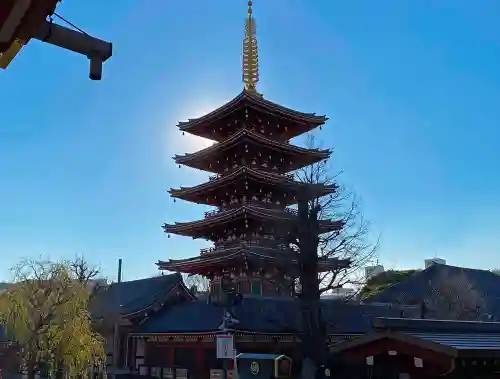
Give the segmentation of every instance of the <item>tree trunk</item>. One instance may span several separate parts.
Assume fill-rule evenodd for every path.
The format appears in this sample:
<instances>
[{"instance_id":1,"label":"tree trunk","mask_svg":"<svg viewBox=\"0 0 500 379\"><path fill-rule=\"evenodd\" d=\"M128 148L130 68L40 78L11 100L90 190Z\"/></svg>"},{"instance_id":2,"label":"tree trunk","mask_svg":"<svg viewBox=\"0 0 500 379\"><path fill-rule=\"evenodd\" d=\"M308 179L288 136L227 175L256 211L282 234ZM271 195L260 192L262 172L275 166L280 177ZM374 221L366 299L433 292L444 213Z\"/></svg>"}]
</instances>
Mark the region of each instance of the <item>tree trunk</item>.
<instances>
[{"instance_id":1,"label":"tree trunk","mask_svg":"<svg viewBox=\"0 0 500 379\"><path fill-rule=\"evenodd\" d=\"M320 294L318 278L318 257L317 253L319 232L318 215L318 209L309 209L309 198L303 195L299 201L298 208L299 218L299 245L300 251L299 255L300 273L300 278L302 289L300 297L301 301L302 329L302 339L304 359L304 364L309 367L304 367L303 375L309 375L306 379L310 379L313 372L316 379L323 379L326 360L326 338L321 315ZM308 357L311 363L305 363Z\"/></svg>"},{"instance_id":2,"label":"tree trunk","mask_svg":"<svg viewBox=\"0 0 500 379\"><path fill-rule=\"evenodd\" d=\"M36 373L35 366L37 365L33 362L29 361L26 366L27 372L27 379L35 379Z\"/></svg>"}]
</instances>

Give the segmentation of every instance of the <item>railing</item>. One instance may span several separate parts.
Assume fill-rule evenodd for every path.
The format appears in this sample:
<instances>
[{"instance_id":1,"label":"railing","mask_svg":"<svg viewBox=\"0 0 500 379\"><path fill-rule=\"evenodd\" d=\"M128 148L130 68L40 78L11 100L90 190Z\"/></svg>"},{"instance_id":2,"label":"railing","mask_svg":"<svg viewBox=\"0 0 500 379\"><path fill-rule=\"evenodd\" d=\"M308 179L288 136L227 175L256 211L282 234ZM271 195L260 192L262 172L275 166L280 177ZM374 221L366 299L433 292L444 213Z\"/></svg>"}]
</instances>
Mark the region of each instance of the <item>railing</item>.
<instances>
[{"instance_id":1,"label":"railing","mask_svg":"<svg viewBox=\"0 0 500 379\"><path fill-rule=\"evenodd\" d=\"M280 241L273 238L260 237L262 238L251 238L253 239L239 238L230 240L226 240L222 242L216 242L212 247L200 249L200 254L202 255L216 252L220 250L224 250L244 244L248 246L255 246L264 247L282 250L286 250L290 247L285 243L279 243Z\"/></svg>"},{"instance_id":2,"label":"railing","mask_svg":"<svg viewBox=\"0 0 500 379\"><path fill-rule=\"evenodd\" d=\"M215 211L209 211L204 213L204 218L206 219L214 216L221 211L217 210L213 210Z\"/></svg>"},{"instance_id":3,"label":"railing","mask_svg":"<svg viewBox=\"0 0 500 379\"><path fill-rule=\"evenodd\" d=\"M297 209L284 207L284 204L277 204L273 202L266 202L258 200L246 200L248 201L229 204L227 204L217 209L212 211L208 211L204 213L204 219L208 219L215 216L220 213L224 211L238 208L243 205L253 205L265 209L273 211L284 211L290 213L294 215L298 215Z\"/></svg>"}]
</instances>

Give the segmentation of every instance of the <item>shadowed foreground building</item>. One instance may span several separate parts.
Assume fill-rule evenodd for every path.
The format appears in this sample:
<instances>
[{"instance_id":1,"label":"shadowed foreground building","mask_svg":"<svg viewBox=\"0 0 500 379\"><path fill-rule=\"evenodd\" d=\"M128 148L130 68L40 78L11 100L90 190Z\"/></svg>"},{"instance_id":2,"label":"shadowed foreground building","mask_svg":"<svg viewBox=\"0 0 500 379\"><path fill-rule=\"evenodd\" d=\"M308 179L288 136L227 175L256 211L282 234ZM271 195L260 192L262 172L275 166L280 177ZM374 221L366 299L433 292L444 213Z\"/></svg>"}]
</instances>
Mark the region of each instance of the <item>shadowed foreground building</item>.
<instances>
[{"instance_id":1,"label":"shadowed foreground building","mask_svg":"<svg viewBox=\"0 0 500 379\"><path fill-rule=\"evenodd\" d=\"M364 304L334 300L324 300L322 305L327 322L327 337L331 345L330 364L335 377L350 378L401 378L400 373L418 378L437 377L464 378L476 373L480 377L495 377L491 374L500 370L500 322L450 321L419 319L422 315L420 307L391 304ZM185 287L179 274L172 274L153 278L115 284L102 289L94 304L93 310L99 330L112 342L112 324L118 319L120 325L119 366L126 371L152 375L161 378L188 375L195 378L208 378L210 369L222 369L222 361L215 359L215 336L219 332L224 309L221 305L206 298L197 298ZM231 309L232 316L239 321L233 328L237 351L244 352L286 353L295 359L293 367L295 375L300 367L300 352L297 342L299 304L292 297L262 296L247 294L241 303ZM490 276L485 270L466 270L478 278ZM422 271L423 276L432 270L448 270L449 266L439 266ZM111 344L108 348L111 363Z\"/></svg>"}]
</instances>

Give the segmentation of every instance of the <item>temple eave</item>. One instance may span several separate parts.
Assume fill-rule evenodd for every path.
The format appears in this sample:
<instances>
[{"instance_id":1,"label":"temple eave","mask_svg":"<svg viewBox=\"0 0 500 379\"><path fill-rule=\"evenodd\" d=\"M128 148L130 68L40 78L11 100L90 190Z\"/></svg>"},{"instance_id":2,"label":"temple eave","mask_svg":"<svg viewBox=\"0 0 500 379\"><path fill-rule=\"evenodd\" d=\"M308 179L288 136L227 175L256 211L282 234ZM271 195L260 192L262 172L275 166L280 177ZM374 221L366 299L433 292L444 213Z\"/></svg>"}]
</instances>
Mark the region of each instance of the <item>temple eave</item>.
<instances>
[{"instance_id":1,"label":"temple eave","mask_svg":"<svg viewBox=\"0 0 500 379\"><path fill-rule=\"evenodd\" d=\"M283 199L288 206L296 203L292 196L297 194L302 187L309 187L318 197L333 193L337 190L338 186L313 183L306 183L294 180L285 176L254 170L250 168L243 167L227 175L217 177L207 182L191 187L183 187L176 189L172 188L167 192L173 197L197 203L202 203L210 205L219 205L213 198L211 201L204 201L208 194L217 192L226 186L243 181L252 181L257 184L268 184L288 194L293 195Z\"/></svg>"},{"instance_id":2,"label":"temple eave","mask_svg":"<svg viewBox=\"0 0 500 379\"><path fill-rule=\"evenodd\" d=\"M318 149L309 149L289 144L279 142L271 140L257 133L247 129L242 129L235 134L224 141L205 148L196 152L182 155L175 155L173 158L177 164L185 164L190 161L200 158L204 158L208 156L212 156L218 152L232 145L247 143L247 140L251 141L260 145L272 148L278 148L284 152L288 152L292 154L308 155L312 157L316 157L322 159L328 158L333 152L329 149L320 150Z\"/></svg>"},{"instance_id":3,"label":"temple eave","mask_svg":"<svg viewBox=\"0 0 500 379\"><path fill-rule=\"evenodd\" d=\"M202 274L224 268L231 268L246 261L256 264L264 268L268 268L270 263L276 268L286 269L292 274L290 269L298 264L298 259L291 256L276 256L259 253L254 252L248 249L243 248L234 252L226 254L221 253L212 255L201 256L194 258L190 258L177 260L161 261L159 260L156 264L159 270L163 270L191 274ZM318 260L318 271L323 272L332 271L349 267L350 261L346 259L328 258L320 258Z\"/></svg>"},{"instance_id":4,"label":"temple eave","mask_svg":"<svg viewBox=\"0 0 500 379\"><path fill-rule=\"evenodd\" d=\"M279 116L293 119L299 122L307 123L311 123L317 126L324 124L329 119L324 115L317 115L314 113L304 113L293 110L267 100L260 96L251 92L251 91L244 90L234 98L225 104L211 112L201 117L178 122L179 130L188 132L193 128L201 124L206 125L224 116L232 109L236 109L246 101L248 104L263 108L265 110L274 112Z\"/></svg>"}]
</instances>

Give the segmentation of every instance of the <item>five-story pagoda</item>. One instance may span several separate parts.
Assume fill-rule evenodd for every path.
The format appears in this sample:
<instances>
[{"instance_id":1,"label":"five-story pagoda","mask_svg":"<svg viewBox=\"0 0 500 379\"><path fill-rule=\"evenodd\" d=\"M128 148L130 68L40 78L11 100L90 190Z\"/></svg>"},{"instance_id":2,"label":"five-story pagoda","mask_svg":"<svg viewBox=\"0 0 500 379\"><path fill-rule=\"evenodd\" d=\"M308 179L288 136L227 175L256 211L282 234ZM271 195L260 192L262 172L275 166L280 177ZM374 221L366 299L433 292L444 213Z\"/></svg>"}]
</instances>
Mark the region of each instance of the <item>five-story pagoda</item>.
<instances>
[{"instance_id":1,"label":"five-story pagoda","mask_svg":"<svg viewBox=\"0 0 500 379\"><path fill-rule=\"evenodd\" d=\"M296 253L290 246L287 232L293 222L298 222L296 210L289 207L296 204L299 193L305 189L316 196L328 195L336 190L335 186L319 184L302 183L294 180L293 171L328 158L331 150L308 149L292 145L289 140L326 123L327 117L292 110L266 100L255 88L259 79L258 66L258 51L255 20L252 15L252 2L248 1L248 16L246 20L243 47L243 91L227 104L202 117L179 123L178 128L184 132L216 141L213 145L195 153L173 157L176 163L213 173L208 182L192 187L169 190L172 197L216 207L213 212L206 212L202 220L163 225L164 232L209 240L214 244L211 248L202 250L200 256L180 260L158 261L158 269L207 276L211 281L211 292L217 294L220 290L220 280L223 275L231 275L239 293L290 296L293 292L293 282L298 276ZM342 228L342 221L320 220L320 230L325 233ZM337 263L331 260L319 261L319 270L328 270Z\"/></svg>"}]
</instances>

